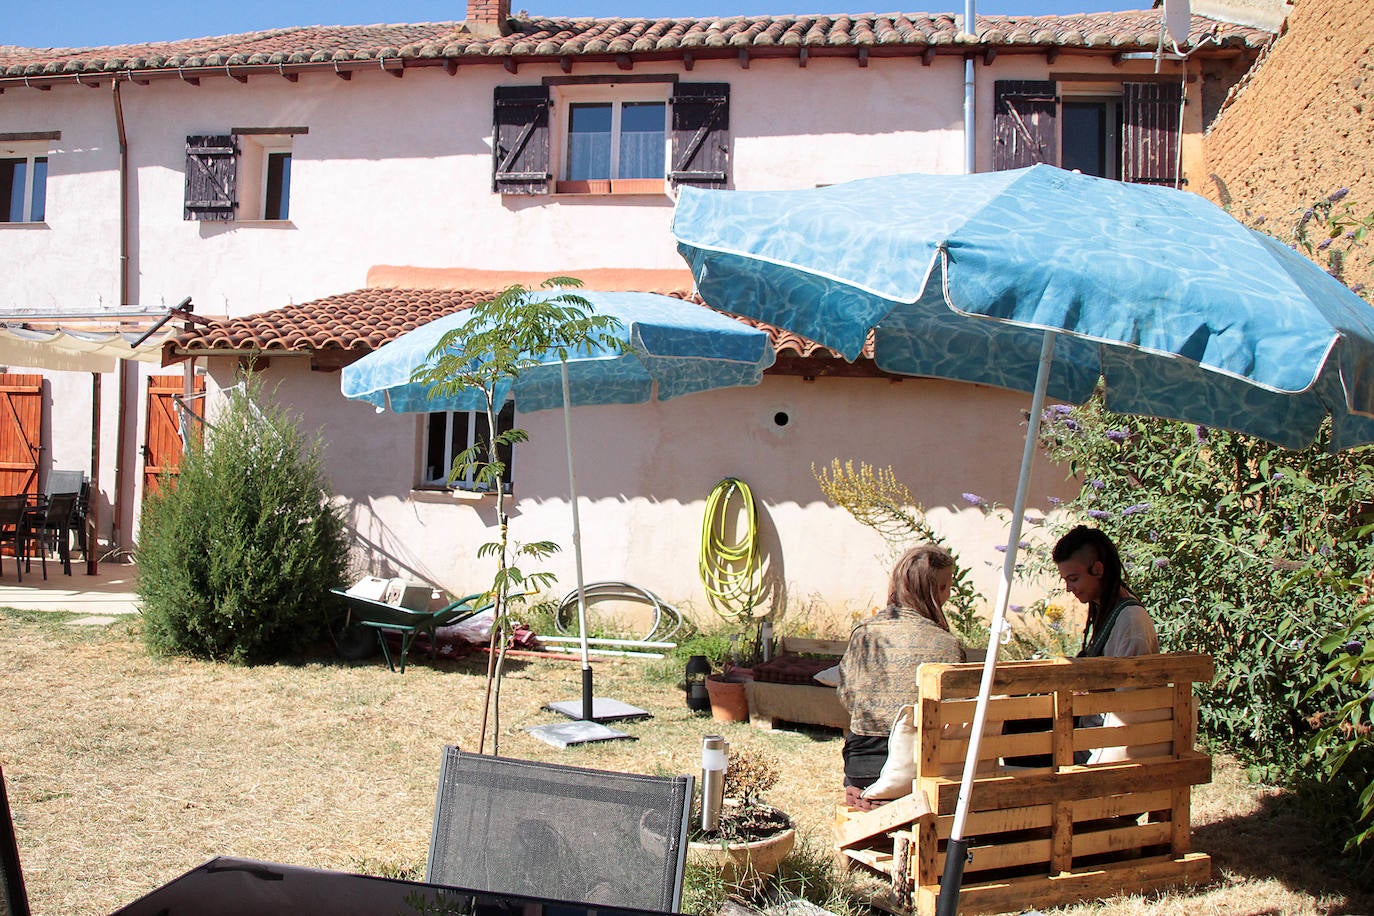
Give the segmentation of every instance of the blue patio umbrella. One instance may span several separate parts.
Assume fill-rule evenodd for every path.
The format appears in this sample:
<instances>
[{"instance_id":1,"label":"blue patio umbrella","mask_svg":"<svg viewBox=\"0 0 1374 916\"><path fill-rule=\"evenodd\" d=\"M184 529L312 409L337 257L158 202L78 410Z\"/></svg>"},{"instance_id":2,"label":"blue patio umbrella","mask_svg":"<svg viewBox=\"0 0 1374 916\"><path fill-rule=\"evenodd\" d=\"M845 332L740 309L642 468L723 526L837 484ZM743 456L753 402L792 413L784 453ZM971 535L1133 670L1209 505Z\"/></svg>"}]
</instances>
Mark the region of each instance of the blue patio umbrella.
<instances>
[{"instance_id":1,"label":"blue patio umbrella","mask_svg":"<svg viewBox=\"0 0 1374 916\"><path fill-rule=\"evenodd\" d=\"M969 798L1016 556L1031 465L1045 396L1077 404L1089 399L1101 379L1109 409L1236 430L1292 448L1307 447L1330 416L1333 451L1374 441L1374 310L1349 289L1286 245L1244 226L1201 196L1172 189L1105 180L1039 165L1025 169L969 175L899 175L799 191L757 192L682 190L672 229L707 304L794 331L855 359L872 333L876 366L893 373L975 382L1033 393L1029 428L970 746L955 816L940 913L952 913L962 875Z\"/></svg>"},{"instance_id":2,"label":"blue patio umbrella","mask_svg":"<svg viewBox=\"0 0 1374 916\"><path fill-rule=\"evenodd\" d=\"M529 301L539 301L571 293L587 301L591 314L613 317L620 325L611 335L622 341L622 348L602 347L569 352L564 360L557 351L527 354L539 362L494 391L497 405L513 395L518 412L527 413L563 406L564 412L583 674L583 719L592 719L591 671L588 652L580 528L573 457L571 407L608 404L635 404L715 389L758 384L775 357L767 333L695 303L650 293L550 289L529 292ZM342 394L399 412L485 410L485 394L476 388L458 390L450 396L431 398L427 384L413 380L416 371L428 364L433 350L445 334L468 323L472 314L463 310L430 322L403 335L343 369L341 383Z\"/></svg>"}]
</instances>

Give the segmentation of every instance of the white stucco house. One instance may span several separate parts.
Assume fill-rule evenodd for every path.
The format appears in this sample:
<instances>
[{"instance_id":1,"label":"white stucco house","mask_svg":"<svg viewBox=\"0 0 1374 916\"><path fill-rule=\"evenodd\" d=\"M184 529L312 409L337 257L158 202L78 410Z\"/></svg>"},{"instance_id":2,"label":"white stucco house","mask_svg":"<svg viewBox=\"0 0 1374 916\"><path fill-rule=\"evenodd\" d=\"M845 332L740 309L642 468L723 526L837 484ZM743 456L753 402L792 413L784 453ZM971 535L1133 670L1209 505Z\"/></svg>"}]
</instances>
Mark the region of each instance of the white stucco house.
<instances>
[{"instance_id":1,"label":"white stucco house","mask_svg":"<svg viewBox=\"0 0 1374 916\"><path fill-rule=\"evenodd\" d=\"M491 502L455 496L442 480L446 455L468 427L468 417L383 415L339 395L339 368L411 327L513 283L571 274L595 288L691 293L691 280L669 234L675 193L684 183L743 189L799 188L897 172L983 171L1043 161L1130 181L1201 183L1200 134L1275 34L1250 25L1195 15L1183 46L1163 40L1160 10L1058 17L979 17L971 35L959 16L920 14L589 20L511 14L509 0L470 0L464 22L301 28L137 46L73 49L0 49L0 322L140 332L189 297L195 324L179 311L159 352L166 365L126 362L101 375L8 365L7 385L23 376L30 411L0 432L5 491L37 487L53 468L97 471L99 538L108 551L131 548L147 467L162 466L169 399L190 372L215 396L252 359L275 397L323 432L330 481L350 508L359 571L409 576L464 594L490 581L474 547L490 538ZM824 500L811 470L836 458L892 467L986 583L1002 527L960 497L1010 502L1028 397L976 386L885 376L864 359L850 365L805 340L775 332L779 358L760 385L641 406L584 408L575 412L587 579L633 581L684 607L704 607L696 563L705 496L722 477L740 477L754 488L770 570L792 612L826 609L838 619L881 602L889 560L879 537ZM516 538L569 542L566 473L558 415L518 415L530 435L512 460ZM1067 490L1063 471L1041 462L1034 503ZM551 566L570 585L570 553Z\"/></svg>"}]
</instances>

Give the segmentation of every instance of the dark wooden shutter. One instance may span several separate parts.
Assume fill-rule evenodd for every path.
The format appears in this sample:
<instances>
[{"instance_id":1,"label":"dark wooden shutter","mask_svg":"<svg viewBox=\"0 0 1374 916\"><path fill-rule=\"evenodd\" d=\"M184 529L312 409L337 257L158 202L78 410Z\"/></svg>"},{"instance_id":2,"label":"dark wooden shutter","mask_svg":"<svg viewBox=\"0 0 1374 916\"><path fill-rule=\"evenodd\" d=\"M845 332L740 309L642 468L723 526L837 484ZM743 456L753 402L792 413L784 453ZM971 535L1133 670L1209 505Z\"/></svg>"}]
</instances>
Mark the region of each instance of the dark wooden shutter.
<instances>
[{"instance_id":1,"label":"dark wooden shutter","mask_svg":"<svg viewBox=\"0 0 1374 916\"><path fill-rule=\"evenodd\" d=\"M501 194L528 195L549 193L551 180L549 124L550 93L546 86L526 86L522 87L496 87L494 101L493 152L493 191Z\"/></svg>"},{"instance_id":2,"label":"dark wooden shutter","mask_svg":"<svg viewBox=\"0 0 1374 916\"><path fill-rule=\"evenodd\" d=\"M672 140L670 180L676 185L685 184L708 188L726 188L729 180L730 135L729 130L729 83L677 83L670 101L672 106Z\"/></svg>"},{"instance_id":3,"label":"dark wooden shutter","mask_svg":"<svg viewBox=\"0 0 1374 916\"><path fill-rule=\"evenodd\" d=\"M1123 181L1174 186L1178 177L1178 160L1181 122L1182 93L1179 85L1171 83L1124 83L1123 91Z\"/></svg>"},{"instance_id":4,"label":"dark wooden shutter","mask_svg":"<svg viewBox=\"0 0 1374 916\"><path fill-rule=\"evenodd\" d=\"M1042 163L1059 165L1056 82L1052 81L1000 80L995 82L993 169L998 170L1020 168Z\"/></svg>"},{"instance_id":5,"label":"dark wooden shutter","mask_svg":"<svg viewBox=\"0 0 1374 916\"><path fill-rule=\"evenodd\" d=\"M36 374L0 374L0 494L9 495L38 493L38 470L43 420L43 376Z\"/></svg>"},{"instance_id":6,"label":"dark wooden shutter","mask_svg":"<svg viewBox=\"0 0 1374 916\"><path fill-rule=\"evenodd\" d=\"M186 182L184 220L234 220L238 206L237 191L237 164L239 145L236 134L187 136L186 144Z\"/></svg>"}]
</instances>

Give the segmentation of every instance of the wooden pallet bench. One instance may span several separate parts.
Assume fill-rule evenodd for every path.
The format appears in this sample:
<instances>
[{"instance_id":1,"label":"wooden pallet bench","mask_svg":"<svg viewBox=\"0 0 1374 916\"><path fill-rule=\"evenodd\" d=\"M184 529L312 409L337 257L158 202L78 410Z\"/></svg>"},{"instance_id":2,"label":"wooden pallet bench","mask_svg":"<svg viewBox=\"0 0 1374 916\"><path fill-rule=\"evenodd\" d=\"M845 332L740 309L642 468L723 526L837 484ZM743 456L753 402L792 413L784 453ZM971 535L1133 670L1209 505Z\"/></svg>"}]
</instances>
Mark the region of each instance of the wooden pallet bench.
<instances>
[{"instance_id":1,"label":"wooden pallet bench","mask_svg":"<svg viewBox=\"0 0 1374 916\"><path fill-rule=\"evenodd\" d=\"M998 913L1203 882L1210 879L1210 857L1191 850L1190 787L1211 781L1211 757L1195 750L1194 682L1210 682L1215 671L1209 655L1171 653L1137 658L1073 659L1002 663L997 669L965 831L971 852L960 896L960 913ZM889 912L934 916L981 673L980 664L924 665L919 672L913 793L870 811L839 808L835 830L837 859L843 868L861 868L881 878L886 889L870 901ZM1119 724L1094 727L1074 717L1117 713ZM1043 765L1011 767L1004 758L1049 754ZM1074 764L1074 751L1094 751L1109 762ZM1003 734L1003 722L1023 720L1026 733Z\"/></svg>"}]
</instances>

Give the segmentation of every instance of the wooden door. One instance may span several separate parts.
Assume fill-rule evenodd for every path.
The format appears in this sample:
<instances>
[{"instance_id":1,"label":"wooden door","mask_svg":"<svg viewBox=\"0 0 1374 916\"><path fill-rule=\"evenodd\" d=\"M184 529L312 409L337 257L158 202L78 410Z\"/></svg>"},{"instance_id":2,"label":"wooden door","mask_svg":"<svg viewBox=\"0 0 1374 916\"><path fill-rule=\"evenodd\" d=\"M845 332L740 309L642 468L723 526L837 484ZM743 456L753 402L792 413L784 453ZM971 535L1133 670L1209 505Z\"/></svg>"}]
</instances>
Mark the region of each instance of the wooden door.
<instances>
[{"instance_id":1,"label":"wooden door","mask_svg":"<svg viewBox=\"0 0 1374 916\"><path fill-rule=\"evenodd\" d=\"M148 380L147 417L143 450L143 481L145 493L157 493L161 475L177 475L184 446L178 406L175 399L180 398L187 409L200 418L204 418L204 396L187 401L183 398L185 381L182 375L162 376L150 376ZM193 379L193 394L203 395L205 388L204 377L198 376ZM192 420L190 425L199 426Z\"/></svg>"},{"instance_id":2,"label":"wooden door","mask_svg":"<svg viewBox=\"0 0 1374 916\"><path fill-rule=\"evenodd\" d=\"M38 470L41 445L43 376L36 374L6 374L0 374L0 495L38 493Z\"/></svg>"}]
</instances>

